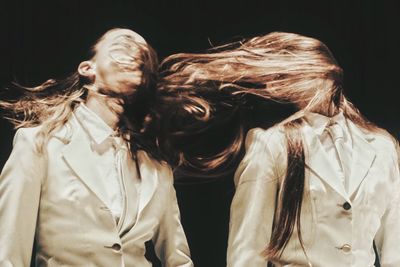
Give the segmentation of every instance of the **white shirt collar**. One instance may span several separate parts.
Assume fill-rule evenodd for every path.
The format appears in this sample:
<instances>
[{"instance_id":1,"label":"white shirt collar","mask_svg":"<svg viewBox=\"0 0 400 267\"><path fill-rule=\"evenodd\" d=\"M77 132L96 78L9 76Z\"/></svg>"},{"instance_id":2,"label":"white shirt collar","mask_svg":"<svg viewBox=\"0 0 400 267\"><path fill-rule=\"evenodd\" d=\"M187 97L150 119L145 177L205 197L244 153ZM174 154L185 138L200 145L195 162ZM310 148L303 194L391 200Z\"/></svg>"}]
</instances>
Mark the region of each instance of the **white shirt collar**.
<instances>
[{"instance_id":1,"label":"white shirt collar","mask_svg":"<svg viewBox=\"0 0 400 267\"><path fill-rule=\"evenodd\" d=\"M342 111L339 112L339 113L332 117L328 117L324 115L317 113L309 112L305 112L305 116L304 117L307 122L313 129L316 135L321 136L326 128L328 126L336 123L340 125L343 129L347 129L346 123L346 119L344 116Z\"/></svg>"},{"instance_id":2,"label":"white shirt collar","mask_svg":"<svg viewBox=\"0 0 400 267\"><path fill-rule=\"evenodd\" d=\"M84 129L89 135L92 140L97 144L101 144L109 137L115 135L115 131L104 122L98 115L88 108L85 104L81 103L74 113L77 119Z\"/></svg>"}]
</instances>

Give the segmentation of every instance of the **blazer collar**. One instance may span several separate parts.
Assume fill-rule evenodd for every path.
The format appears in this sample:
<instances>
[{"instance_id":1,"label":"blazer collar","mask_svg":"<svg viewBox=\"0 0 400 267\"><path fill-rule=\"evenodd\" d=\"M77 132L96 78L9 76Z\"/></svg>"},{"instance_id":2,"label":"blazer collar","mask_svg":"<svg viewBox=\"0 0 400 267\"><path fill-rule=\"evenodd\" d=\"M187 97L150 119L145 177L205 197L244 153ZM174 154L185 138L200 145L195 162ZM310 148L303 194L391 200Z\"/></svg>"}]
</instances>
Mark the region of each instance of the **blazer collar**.
<instances>
[{"instance_id":1,"label":"blazer collar","mask_svg":"<svg viewBox=\"0 0 400 267\"><path fill-rule=\"evenodd\" d=\"M96 113L91 110L82 102L76 109L74 113L75 117L85 131L96 144L101 144L109 137L116 134Z\"/></svg>"}]
</instances>

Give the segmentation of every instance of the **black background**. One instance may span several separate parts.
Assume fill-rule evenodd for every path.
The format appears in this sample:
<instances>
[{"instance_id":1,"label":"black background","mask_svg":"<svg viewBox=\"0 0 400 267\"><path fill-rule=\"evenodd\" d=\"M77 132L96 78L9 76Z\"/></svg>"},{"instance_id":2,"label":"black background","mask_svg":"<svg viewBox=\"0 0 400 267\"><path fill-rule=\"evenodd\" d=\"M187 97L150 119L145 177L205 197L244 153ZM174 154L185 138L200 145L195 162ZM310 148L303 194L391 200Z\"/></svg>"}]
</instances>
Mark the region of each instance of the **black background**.
<instances>
[{"instance_id":1,"label":"black background","mask_svg":"<svg viewBox=\"0 0 400 267\"><path fill-rule=\"evenodd\" d=\"M172 53L201 51L213 45L275 31L285 31L294 32L318 38L328 45L345 71L345 91L348 96L370 120L385 128L398 138L400 133L398 96L400 95L398 86L399 74L400 22L399 9L394 1L349 0L289 1L245 0L241 1L215 0L150 0L144 1L112 0L51 1L33 0L2 1L0 14L1 66L0 79L2 88L15 79L26 85L37 85L50 78L62 77L74 71L80 61L84 60L89 48L102 33L113 27L128 27L140 33L158 52L161 59ZM226 244L230 201L234 191L230 176L213 182L198 184L177 184L176 187L184 225L196 267L225 266ZM8 123L1 121L1 167L10 153L13 131Z\"/></svg>"}]
</instances>

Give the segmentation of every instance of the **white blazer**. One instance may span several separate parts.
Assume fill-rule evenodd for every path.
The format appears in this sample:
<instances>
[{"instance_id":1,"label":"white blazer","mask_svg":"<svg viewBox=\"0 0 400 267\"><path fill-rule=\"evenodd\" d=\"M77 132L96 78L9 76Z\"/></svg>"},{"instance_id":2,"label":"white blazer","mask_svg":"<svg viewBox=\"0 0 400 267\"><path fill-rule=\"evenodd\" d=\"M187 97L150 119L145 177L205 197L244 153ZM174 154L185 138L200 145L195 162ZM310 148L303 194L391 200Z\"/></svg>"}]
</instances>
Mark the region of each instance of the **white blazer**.
<instances>
[{"instance_id":1,"label":"white blazer","mask_svg":"<svg viewBox=\"0 0 400 267\"><path fill-rule=\"evenodd\" d=\"M301 215L302 236L308 258L304 255L295 230L277 266L350 267L374 267L375 254L373 248L374 239L380 256L381 267L400 267L400 184L398 155L393 140L382 134L364 132L348 120L349 129L353 140L353 158L349 189L347 194L342 183L338 178L322 145L310 126L306 125L301 129L305 148L306 165L305 174L305 192L303 200ZM265 130L258 128L249 131L246 140L246 155L239 166L235 175L236 192L231 207L230 231L228 244L227 263L228 267L266 267L266 261L261 254L267 246L270 239L275 206L275 200L277 189L286 172L287 156L283 131L278 126Z\"/></svg>"},{"instance_id":2,"label":"white blazer","mask_svg":"<svg viewBox=\"0 0 400 267\"><path fill-rule=\"evenodd\" d=\"M52 266L141 267L152 266L144 257L146 241L153 240L156 253L164 266L193 266L189 253L187 242L180 221L180 216L173 184L172 170L165 164L161 164L153 160L143 151L138 152L138 163L142 179L140 187L139 200L130 198L137 185L130 179L124 179L126 198L123 213L118 224L102 200L106 195L96 182L96 174L93 167L95 163L88 137L74 117L62 129L54 135L48 143L45 154L39 154L34 146L38 128L19 129L15 136L13 150L0 176L0 267L26 267L30 265L32 251L34 246L36 253L33 257L37 267ZM127 173L136 171L134 160L129 160Z\"/></svg>"}]
</instances>

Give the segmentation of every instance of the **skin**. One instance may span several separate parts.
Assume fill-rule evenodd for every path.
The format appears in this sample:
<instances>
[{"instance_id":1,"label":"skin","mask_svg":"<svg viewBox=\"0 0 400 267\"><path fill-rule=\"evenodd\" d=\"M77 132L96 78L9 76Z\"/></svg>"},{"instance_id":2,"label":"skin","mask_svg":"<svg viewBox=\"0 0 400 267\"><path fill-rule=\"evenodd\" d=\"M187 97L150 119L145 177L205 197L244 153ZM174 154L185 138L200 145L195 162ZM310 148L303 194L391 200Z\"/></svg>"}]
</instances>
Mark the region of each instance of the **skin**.
<instances>
[{"instance_id":1,"label":"skin","mask_svg":"<svg viewBox=\"0 0 400 267\"><path fill-rule=\"evenodd\" d=\"M146 41L139 34L127 29L116 29L106 33L95 46L96 55L90 60L81 62L78 68L79 74L93 82L87 88L89 89L87 98L85 103L87 107L93 111L108 124L111 128L115 130L124 111L124 105L126 100L133 95L136 90L141 83L143 74L140 68L141 65L139 45L147 46Z\"/></svg>"}]
</instances>

